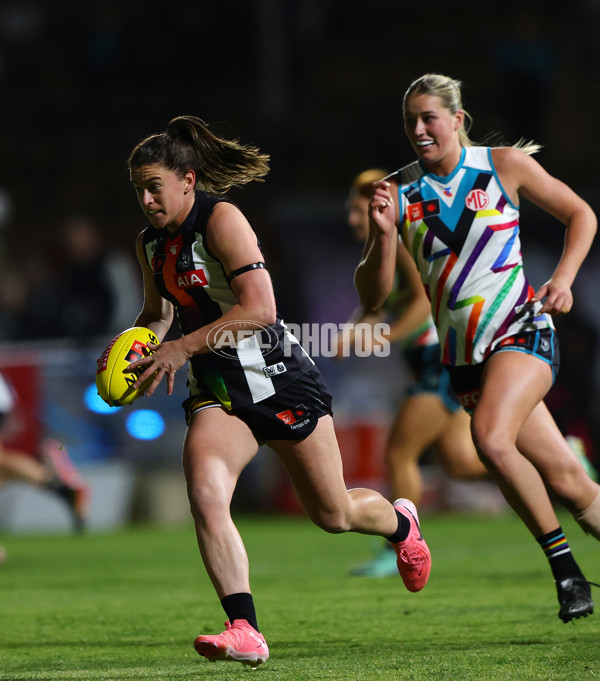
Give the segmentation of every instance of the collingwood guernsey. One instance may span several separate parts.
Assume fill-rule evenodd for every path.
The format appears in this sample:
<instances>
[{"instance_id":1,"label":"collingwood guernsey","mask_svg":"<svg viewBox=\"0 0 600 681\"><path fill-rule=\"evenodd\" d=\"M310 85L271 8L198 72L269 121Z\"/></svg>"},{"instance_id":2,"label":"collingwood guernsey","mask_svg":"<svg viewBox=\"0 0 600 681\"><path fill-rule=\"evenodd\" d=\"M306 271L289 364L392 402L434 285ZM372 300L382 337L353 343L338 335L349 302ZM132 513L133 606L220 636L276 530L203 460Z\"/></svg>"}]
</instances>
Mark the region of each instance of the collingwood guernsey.
<instances>
[{"instance_id":1,"label":"collingwood guernsey","mask_svg":"<svg viewBox=\"0 0 600 681\"><path fill-rule=\"evenodd\" d=\"M173 304L182 334L187 334L216 320L238 303L220 261L209 253L206 243L206 232L208 220L216 204L225 200L199 191L192 210L178 230L173 233L166 229L156 229L149 225L142 233L145 257L154 274L154 280L160 294ZM243 332L243 339L232 345L215 346L211 352L195 355L189 360L188 385L192 395L209 390L226 409L242 407L261 401L277 392L314 366L312 359L305 353L294 336L289 332L279 315L273 325L257 330ZM243 326L231 322L224 325L218 338L235 338Z\"/></svg>"}]
</instances>

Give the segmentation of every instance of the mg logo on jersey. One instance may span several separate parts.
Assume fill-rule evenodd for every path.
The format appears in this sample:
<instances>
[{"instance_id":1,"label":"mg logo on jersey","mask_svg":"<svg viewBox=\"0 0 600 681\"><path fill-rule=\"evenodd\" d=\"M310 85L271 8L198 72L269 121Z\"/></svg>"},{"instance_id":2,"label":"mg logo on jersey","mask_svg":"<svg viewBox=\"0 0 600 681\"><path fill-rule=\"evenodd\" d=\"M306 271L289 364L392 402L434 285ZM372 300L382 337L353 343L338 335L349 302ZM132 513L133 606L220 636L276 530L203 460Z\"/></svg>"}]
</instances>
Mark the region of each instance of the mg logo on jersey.
<instances>
[{"instance_id":1,"label":"mg logo on jersey","mask_svg":"<svg viewBox=\"0 0 600 681\"><path fill-rule=\"evenodd\" d=\"M474 189L470 191L465 200L466 207L473 211L477 211L485 209L489 204L489 198L488 193L481 189Z\"/></svg>"},{"instance_id":2,"label":"mg logo on jersey","mask_svg":"<svg viewBox=\"0 0 600 681\"><path fill-rule=\"evenodd\" d=\"M174 274L175 285L179 289L186 289L198 287L203 287L208 285L208 281L205 272L202 268L197 270L185 272L179 272Z\"/></svg>"}]
</instances>

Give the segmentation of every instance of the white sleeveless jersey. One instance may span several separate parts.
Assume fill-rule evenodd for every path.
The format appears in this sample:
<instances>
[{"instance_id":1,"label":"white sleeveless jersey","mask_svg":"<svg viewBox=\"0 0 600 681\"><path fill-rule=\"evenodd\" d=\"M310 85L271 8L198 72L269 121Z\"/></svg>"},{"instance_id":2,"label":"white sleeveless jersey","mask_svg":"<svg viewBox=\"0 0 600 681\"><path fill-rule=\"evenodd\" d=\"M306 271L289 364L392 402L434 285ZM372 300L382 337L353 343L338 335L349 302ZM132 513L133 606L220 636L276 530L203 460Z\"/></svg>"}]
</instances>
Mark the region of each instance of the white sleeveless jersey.
<instances>
[{"instance_id":1,"label":"white sleeveless jersey","mask_svg":"<svg viewBox=\"0 0 600 681\"><path fill-rule=\"evenodd\" d=\"M432 315L439 335L442 363L459 366L482 363L504 338L520 333L553 327L550 315L538 313L542 305L529 303L534 294L524 274L519 235L519 210L505 193L494 168L490 148L486 147L464 147L458 165L449 176L442 177L429 173L418 160L398 171L402 239L416 263L431 303Z\"/></svg>"},{"instance_id":2,"label":"white sleeveless jersey","mask_svg":"<svg viewBox=\"0 0 600 681\"><path fill-rule=\"evenodd\" d=\"M391 324L404 315L412 297L412 291L406 279L401 272L397 269L395 274L393 287L383 306L389 316ZM436 329L430 314L425 321L405 338L399 344L402 352L406 353L411 352L417 348L428 347L439 343Z\"/></svg>"}]
</instances>

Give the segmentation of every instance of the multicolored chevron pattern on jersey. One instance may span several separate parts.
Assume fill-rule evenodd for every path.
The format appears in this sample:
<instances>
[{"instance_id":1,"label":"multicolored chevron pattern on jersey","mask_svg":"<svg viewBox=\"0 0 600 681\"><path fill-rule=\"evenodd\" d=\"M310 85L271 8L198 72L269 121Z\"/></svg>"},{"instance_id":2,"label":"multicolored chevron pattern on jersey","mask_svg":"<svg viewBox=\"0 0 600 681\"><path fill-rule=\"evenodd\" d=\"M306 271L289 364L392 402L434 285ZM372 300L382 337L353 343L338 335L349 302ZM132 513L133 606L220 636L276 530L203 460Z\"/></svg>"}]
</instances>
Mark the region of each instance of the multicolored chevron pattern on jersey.
<instances>
[{"instance_id":1,"label":"multicolored chevron pattern on jersey","mask_svg":"<svg viewBox=\"0 0 600 681\"><path fill-rule=\"evenodd\" d=\"M519 210L505 193L493 165L491 149L487 147L470 147L463 150L459 164L449 176L442 177L429 173L418 160L398 172L402 225L401 236L417 265L431 303L432 313L440 341L443 362L454 366L481 363L503 338L522 332L552 327L551 317L538 313L542 303L529 303L534 293L524 273L519 234Z\"/></svg>"}]
</instances>

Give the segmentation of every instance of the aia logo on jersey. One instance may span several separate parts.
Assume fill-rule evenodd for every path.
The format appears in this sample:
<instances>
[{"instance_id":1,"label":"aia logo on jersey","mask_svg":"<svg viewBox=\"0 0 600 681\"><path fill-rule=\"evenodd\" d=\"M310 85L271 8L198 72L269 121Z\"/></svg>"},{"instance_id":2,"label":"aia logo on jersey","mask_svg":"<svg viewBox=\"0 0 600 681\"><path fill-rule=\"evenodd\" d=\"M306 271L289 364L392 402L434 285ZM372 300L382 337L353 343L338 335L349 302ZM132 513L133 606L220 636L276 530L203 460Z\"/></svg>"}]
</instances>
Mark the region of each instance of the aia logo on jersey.
<instances>
[{"instance_id":1,"label":"aia logo on jersey","mask_svg":"<svg viewBox=\"0 0 600 681\"><path fill-rule=\"evenodd\" d=\"M485 209L489 204L489 195L484 190L480 189L472 189L466 197L465 202L466 207L473 211L477 211Z\"/></svg>"},{"instance_id":2,"label":"aia logo on jersey","mask_svg":"<svg viewBox=\"0 0 600 681\"><path fill-rule=\"evenodd\" d=\"M286 424L291 426L301 420L305 419L309 415L307 408L302 404L297 406L293 409L288 409L283 411L276 414L276 416Z\"/></svg>"},{"instance_id":3,"label":"aia logo on jersey","mask_svg":"<svg viewBox=\"0 0 600 681\"><path fill-rule=\"evenodd\" d=\"M185 272L179 272L174 274L175 285L179 289L185 289L208 286L208 282L205 271L201 267L201 269Z\"/></svg>"},{"instance_id":4,"label":"aia logo on jersey","mask_svg":"<svg viewBox=\"0 0 600 681\"><path fill-rule=\"evenodd\" d=\"M440 213L440 206L439 199L433 199L428 201L424 201L408 205L407 212L408 220L412 222L425 219L425 218L437 215Z\"/></svg>"}]
</instances>

